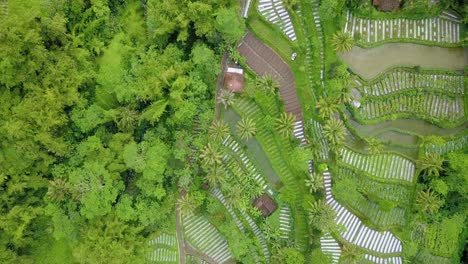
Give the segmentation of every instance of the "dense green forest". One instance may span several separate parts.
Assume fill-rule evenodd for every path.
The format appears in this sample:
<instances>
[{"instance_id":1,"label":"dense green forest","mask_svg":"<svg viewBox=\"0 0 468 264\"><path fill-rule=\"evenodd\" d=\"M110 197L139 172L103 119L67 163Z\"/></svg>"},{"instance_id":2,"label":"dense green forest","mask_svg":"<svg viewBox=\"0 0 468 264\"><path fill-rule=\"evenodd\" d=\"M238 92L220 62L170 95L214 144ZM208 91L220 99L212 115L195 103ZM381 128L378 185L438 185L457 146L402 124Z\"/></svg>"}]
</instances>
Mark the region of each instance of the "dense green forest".
<instances>
[{"instance_id":1,"label":"dense green forest","mask_svg":"<svg viewBox=\"0 0 468 264\"><path fill-rule=\"evenodd\" d=\"M238 8L229 0L179 1L67 0L10 0L8 15L0 18L0 195L2 205L0 215L0 263L144 263L148 239L151 234L173 222L177 184L188 185L198 170L190 146L206 144L206 136L202 134L195 138L191 136L192 122L196 115L202 126L210 125L213 115L213 96L223 48L230 45L243 35L244 24L238 17Z\"/></svg>"}]
</instances>

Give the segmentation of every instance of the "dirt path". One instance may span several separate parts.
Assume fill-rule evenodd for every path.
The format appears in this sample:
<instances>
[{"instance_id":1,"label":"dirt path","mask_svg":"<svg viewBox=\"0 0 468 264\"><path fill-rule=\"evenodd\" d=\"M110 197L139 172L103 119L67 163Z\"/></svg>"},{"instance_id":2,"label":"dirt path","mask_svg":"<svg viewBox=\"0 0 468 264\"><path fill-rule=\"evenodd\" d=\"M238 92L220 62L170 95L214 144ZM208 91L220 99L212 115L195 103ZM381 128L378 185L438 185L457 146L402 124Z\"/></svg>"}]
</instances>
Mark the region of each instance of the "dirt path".
<instances>
[{"instance_id":1,"label":"dirt path","mask_svg":"<svg viewBox=\"0 0 468 264\"><path fill-rule=\"evenodd\" d=\"M257 38L249 31L240 43L238 47L239 53L246 58L246 61L249 67L253 69L258 75L270 75L278 79L280 87L279 91L284 103L286 111L295 115L297 120L303 120L303 115L296 91L295 83L293 74L289 67L289 65L282 60L280 56L275 53L272 49L267 46Z\"/></svg>"}]
</instances>

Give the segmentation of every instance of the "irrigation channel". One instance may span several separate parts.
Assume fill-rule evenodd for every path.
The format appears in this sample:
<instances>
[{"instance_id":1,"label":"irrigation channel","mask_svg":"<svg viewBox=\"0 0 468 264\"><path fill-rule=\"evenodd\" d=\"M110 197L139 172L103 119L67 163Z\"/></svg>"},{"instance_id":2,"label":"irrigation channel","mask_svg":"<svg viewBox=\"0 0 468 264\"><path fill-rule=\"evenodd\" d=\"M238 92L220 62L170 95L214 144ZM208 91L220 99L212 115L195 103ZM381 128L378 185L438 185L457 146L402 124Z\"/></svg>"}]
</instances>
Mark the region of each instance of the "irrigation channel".
<instances>
[{"instance_id":1,"label":"irrigation channel","mask_svg":"<svg viewBox=\"0 0 468 264\"><path fill-rule=\"evenodd\" d=\"M339 55L353 72L368 80L374 78L380 74L396 66L419 66L426 69L436 69L461 70L468 64L468 49L464 48L446 48L407 43L393 43L381 45L375 48L365 49L356 46L349 52ZM413 158L417 158L417 152L418 136L427 136L431 135L444 136L453 135L468 129L468 121L457 127L448 129L439 127L426 121L415 119L400 119L385 121L375 124L362 124L356 121L348 111L347 114L349 123L359 135L362 138L369 138L374 137L386 145L386 150L399 152ZM366 146L364 142L354 135L349 135L347 141L350 146L356 149L364 150Z\"/></svg>"}]
</instances>

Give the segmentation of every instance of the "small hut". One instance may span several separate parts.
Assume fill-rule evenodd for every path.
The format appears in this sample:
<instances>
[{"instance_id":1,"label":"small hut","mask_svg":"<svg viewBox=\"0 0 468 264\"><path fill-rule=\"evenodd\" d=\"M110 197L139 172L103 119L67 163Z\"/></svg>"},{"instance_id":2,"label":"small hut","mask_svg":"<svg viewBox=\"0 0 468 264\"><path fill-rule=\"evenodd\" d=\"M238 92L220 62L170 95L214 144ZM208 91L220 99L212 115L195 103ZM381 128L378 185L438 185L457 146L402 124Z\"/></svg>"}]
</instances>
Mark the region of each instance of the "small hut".
<instances>
[{"instance_id":1,"label":"small hut","mask_svg":"<svg viewBox=\"0 0 468 264\"><path fill-rule=\"evenodd\" d=\"M236 67L228 67L224 77L224 88L232 92L240 93L243 91L244 87L244 72L242 68Z\"/></svg>"},{"instance_id":2,"label":"small hut","mask_svg":"<svg viewBox=\"0 0 468 264\"><path fill-rule=\"evenodd\" d=\"M394 11L399 9L401 4L401 0L373 0L373 4L378 10L383 11Z\"/></svg>"},{"instance_id":3,"label":"small hut","mask_svg":"<svg viewBox=\"0 0 468 264\"><path fill-rule=\"evenodd\" d=\"M253 205L260 210L263 216L263 217L267 217L271 215L277 208L277 205L275 201L266 194L265 193L253 201Z\"/></svg>"}]
</instances>

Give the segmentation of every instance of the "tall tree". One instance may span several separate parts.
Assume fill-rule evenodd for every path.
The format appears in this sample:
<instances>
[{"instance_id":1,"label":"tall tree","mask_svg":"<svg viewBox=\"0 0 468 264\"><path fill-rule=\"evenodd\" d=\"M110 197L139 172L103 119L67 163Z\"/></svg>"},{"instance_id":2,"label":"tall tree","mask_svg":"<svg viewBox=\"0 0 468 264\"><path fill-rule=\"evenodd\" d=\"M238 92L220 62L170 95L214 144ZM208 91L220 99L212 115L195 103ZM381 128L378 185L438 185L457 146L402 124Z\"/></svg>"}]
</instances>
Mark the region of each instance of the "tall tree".
<instances>
[{"instance_id":1,"label":"tall tree","mask_svg":"<svg viewBox=\"0 0 468 264\"><path fill-rule=\"evenodd\" d=\"M324 136L332 146L342 146L346 135L346 128L343 123L340 119L330 118L332 119L327 120L324 126L323 127L323 132Z\"/></svg>"},{"instance_id":2,"label":"tall tree","mask_svg":"<svg viewBox=\"0 0 468 264\"><path fill-rule=\"evenodd\" d=\"M207 143L205 147L201 150L200 157L205 165L210 166L214 166L220 164L222 161L222 155L219 151L218 147L217 146L210 143Z\"/></svg>"},{"instance_id":3,"label":"tall tree","mask_svg":"<svg viewBox=\"0 0 468 264\"><path fill-rule=\"evenodd\" d=\"M339 109L339 105L337 105L334 101L327 98L321 97L323 98L320 98L316 105L316 106L319 111L320 116L323 118L331 118Z\"/></svg>"},{"instance_id":4,"label":"tall tree","mask_svg":"<svg viewBox=\"0 0 468 264\"><path fill-rule=\"evenodd\" d=\"M440 176L440 171L444 170L442 166L444 161L443 157L436 153L429 153L428 155L427 153L419 163L421 169L424 173L424 175L431 176Z\"/></svg>"},{"instance_id":5,"label":"tall tree","mask_svg":"<svg viewBox=\"0 0 468 264\"><path fill-rule=\"evenodd\" d=\"M268 92L266 93L276 94L278 94L277 93L279 89L279 84L277 80L273 76L269 75L265 75L261 77L256 79L255 81L255 85L258 89Z\"/></svg>"},{"instance_id":6,"label":"tall tree","mask_svg":"<svg viewBox=\"0 0 468 264\"><path fill-rule=\"evenodd\" d=\"M237 127L236 125L239 135L244 139L248 139L256 135L256 125L254 121L250 118L246 117L244 117L237 123Z\"/></svg>"},{"instance_id":7,"label":"tall tree","mask_svg":"<svg viewBox=\"0 0 468 264\"><path fill-rule=\"evenodd\" d=\"M308 188L311 194L312 194L324 188L323 178L322 175L319 174L314 172L315 173L309 174L309 179L307 179L305 180L305 184Z\"/></svg>"},{"instance_id":8,"label":"tall tree","mask_svg":"<svg viewBox=\"0 0 468 264\"><path fill-rule=\"evenodd\" d=\"M229 128L228 126L223 120L219 119L220 120L215 120L209 129L209 135L215 140L219 142L220 141L221 141L229 135Z\"/></svg>"},{"instance_id":9,"label":"tall tree","mask_svg":"<svg viewBox=\"0 0 468 264\"><path fill-rule=\"evenodd\" d=\"M291 137L293 132L295 118L293 114L284 112L282 113L281 113L280 117L276 119L276 127L278 131L282 136L287 137Z\"/></svg>"},{"instance_id":10,"label":"tall tree","mask_svg":"<svg viewBox=\"0 0 468 264\"><path fill-rule=\"evenodd\" d=\"M351 50L354 44L354 40L349 33L339 31L333 35L331 40L334 47L335 51L342 53L347 52Z\"/></svg>"},{"instance_id":11,"label":"tall tree","mask_svg":"<svg viewBox=\"0 0 468 264\"><path fill-rule=\"evenodd\" d=\"M336 230L336 225L335 221L336 213L332 207L319 200L313 203L309 203L309 207L307 210L309 223L311 227L324 233L332 232L332 231Z\"/></svg>"},{"instance_id":12,"label":"tall tree","mask_svg":"<svg viewBox=\"0 0 468 264\"><path fill-rule=\"evenodd\" d=\"M420 211L432 214L436 213L439 209L442 206L443 202L431 189L428 189L424 191L419 191L417 196L416 199L416 203Z\"/></svg>"},{"instance_id":13,"label":"tall tree","mask_svg":"<svg viewBox=\"0 0 468 264\"><path fill-rule=\"evenodd\" d=\"M227 107L233 105L235 100L235 94L225 89L221 89L217 99L218 102L224 105L225 109L227 109Z\"/></svg>"}]
</instances>

